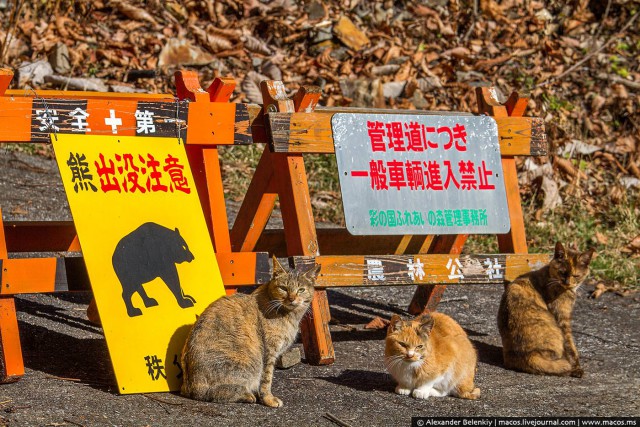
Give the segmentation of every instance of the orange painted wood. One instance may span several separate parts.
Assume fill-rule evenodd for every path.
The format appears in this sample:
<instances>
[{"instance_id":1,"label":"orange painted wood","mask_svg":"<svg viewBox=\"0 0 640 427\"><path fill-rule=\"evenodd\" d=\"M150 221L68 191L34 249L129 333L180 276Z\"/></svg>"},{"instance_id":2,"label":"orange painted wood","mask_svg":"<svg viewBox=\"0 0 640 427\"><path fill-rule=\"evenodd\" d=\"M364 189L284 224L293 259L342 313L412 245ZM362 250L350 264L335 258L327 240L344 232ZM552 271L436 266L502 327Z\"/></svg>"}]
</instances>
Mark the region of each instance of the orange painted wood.
<instances>
[{"instance_id":1,"label":"orange painted wood","mask_svg":"<svg viewBox=\"0 0 640 427\"><path fill-rule=\"evenodd\" d=\"M271 141L275 152L304 153L334 153L334 146L331 122L334 112L320 110L312 113L270 113L268 118L271 131ZM501 153L505 155L545 155L547 145L544 130L543 119L526 117L507 117L505 112L504 117L496 117ZM368 114L373 114L376 110L371 110ZM414 115L421 115L417 111Z\"/></svg>"},{"instance_id":2,"label":"orange painted wood","mask_svg":"<svg viewBox=\"0 0 640 427\"><path fill-rule=\"evenodd\" d=\"M4 223L3 230L0 230L0 235L4 232L8 252L77 252L81 250L78 242L74 225L72 221L65 221L61 222L51 221L10 221Z\"/></svg>"},{"instance_id":3,"label":"orange painted wood","mask_svg":"<svg viewBox=\"0 0 640 427\"><path fill-rule=\"evenodd\" d=\"M424 286L418 286L415 291L409 306L408 311L412 314L416 315L427 312L434 311L442 296L446 288L446 285L438 284L432 284ZM468 235L443 235L437 237L432 241L429 249L429 253L438 254L447 254L456 255L461 253L464 244Z\"/></svg>"},{"instance_id":4,"label":"orange painted wood","mask_svg":"<svg viewBox=\"0 0 640 427\"><path fill-rule=\"evenodd\" d=\"M31 140L31 124L32 102L32 98L23 98L19 99L15 98L0 97L0 141L15 142L25 142Z\"/></svg>"},{"instance_id":5,"label":"orange painted wood","mask_svg":"<svg viewBox=\"0 0 640 427\"><path fill-rule=\"evenodd\" d=\"M282 112L289 112L293 113L295 109L294 101L288 98L286 93L286 89L284 85L281 81L275 81L269 80L267 81L263 81L260 86L263 99L263 106L265 113Z\"/></svg>"},{"instance_id":6,"label":"orange painted wood","mask_svg":"<svg viewBox=\"0 0 640 427\"><path fill-rule=\"evenodd\" d=\"M174 77L178 99L188 99L192 101L201 101L205 104L210 98L209 93L203 90L200 84L197 71L188 70L179 70L174 73Z\"/></svg>"},{"instance_id":7,"label":"orange painted wood","mask_svg":"<svg viewBox=\"0 0 640 427\"><path fill-rule=\"evenodd\" d=\"M56 258L27 258L17 259L4 259L2 262L2 286L0 289L0 295L8 295L30 293L46 293L55 291L56 265Z\"/></svg>"},{"instance_id":8,"label":"orange painted wood","mask_svg":"<svg viewBox=\"0 0 640 427\"><path fill-rule=\"evenodd\" d=\"M92 130L92 133L97 134L113 135L112 126L105 123L105 117L110 117L112 109L116 118L117 116L122 121L121 125L117 127L117 135L122 136L135 136L137 127L135 116L137 105L136 101L105 99L89 99L87 102L87 110L90 114L87 118L88 127Z\"/></svg>"},{"instance_id":9,"label":"orange painted wood","mask_svg":"<svg viewBox=\"0 0 640 427\"><path fill-rule=\"evenodd\" d=\"M20 98L29 97L35 97L49 99L53 98L60 99L103 99L141 101L166 102L174 102L175 98L173 94L133 93L105 92L81 91L49 90L38 90L34 92L33 90L7 90L3 96Z\"/></svg>"},{"instance_id":10,"label":"orange painted wood","mask_svg":"<svg viewBox=\"0 0 640 427\"><path fill-rule=\"evenodd\" d=\"M4 68L0 68L0 96L4 96L10 84L13 77L13 71L9 69Z\"/></svg>"},{"instance_id":11,"label":"orange painted wood","mask_svg":"<svg viewBox=\"0 0 640 427\"><path fill-rule=\"evenodd\" d=\"M272 154L275 183L278 191L284 226L288 255L317 255L319 251L306 173L302 155ZM305 316L301 323L301 328L306 360L313 364L319 365L332 364L335 359L335 353L331 339L329 328L330 314L326 291L315 291L311 307L311 316ZM261 84L265 112L294 112L296 106L308 109L318 100L317 92L304 90L295 96L296 102L288 99L282 82L266 81Z\"/></svg>"},{"instance_id":12,"label":"orange painted wood","mask_svg":"<svg viewBox=\"0 0 640 427\"><path fill-rule=\"evenodd\" d=\"M232 78L223 78L217 77L211 84L207 90L210 96L209 100L212 102L229 102L230 99L236 86L236 81Z\"/></svg>"},{"instance_id":13,"label":"orange painted wood","mask_svg":"<svg viewBox=\"0 0 640 427\"><path fill-rule=\"evenodd\" d=\"M523 97L514 90L505 103L508 115L512 117L522 117L528 105L529 97Z\"/></svg>"},{"instance_id":14,"label":"orange painted wood","mask_svg":"<svg viewBox=\"0 0 640 427\"><path fill-rule=\"evenodd\" d=\"M213 241L216 252L231 252L231 245L229 231L228 221L224 196L218 152L218 148L203 148L203 155L205 172L207 179L209 210L211 213L211 221L213 229Z\"/></svg>"},{"instance_id":15,"label":"orange painted wood","mask_svg":"<svg viewBox=\"0 0 640 427\"><path fill-rule=\"evenodd\" d=\"M412 235L403 235L400 242L396 248L394 252L395 254L400 255L406 253L406 251L412 239Z\"/></svg>"},{"instance_id":16,"label":"orange painted wood","mask_svg":"<svg viewBox=\"0 0 640 427\"><path fill-rule=\"evenodd\" d=\"M189 127L187 131L188 137L188 144L221 145L228 145L234 143L236 104L216 102L193 102L189 104L188 119Z\"/></svg>"},{"instance_id":17,"label":"orange painted wood","mask_svg":"<svg viewBox=\"0 0 640 427\"><path fill-rule=\"evenodd\" d=\"M450 254L418 254L414 255L346 256L293 257L294 267L307 268L313 263L321 264L321 269L316 286L320 288L365 286L454 285L469 285L492 284L499 286L504 285L505 281L511 281L523 274L542 267L548 263L551 258L551 254L472 254L468 255ZM367 267L367 261L372 259L379 260L384 271L384 280L372 280L368 278ZM446 266L450 259L458 259L463 267L459 270L464 274L463 278L450 277L451 271ZM418 260L423 264L424 276L409 276L407 263L410 259L414 265ZM495 261L500 265L500 272L503 277L490 277L487 273L487 267L484 263L488 260Z\"/></svg>"},{"instance_id":18,"label":"orange painted wood","mask_svg":"<svg viewBox=\"0 0 640 427\"><path fill-rule=\"evenodd\" d=\"M12 297L1 296L0 299L0 383L5 383L17 381L24 375L24 367L20 343L17 319L14 300ZM0 289L5 288L5 284L8 280L8 255L4 232L4 227L1 208L0 211Z\"/></svg>"},{"instance_id":19,"label":"orange painted wood","mask_svg":"<svg viewBox=\"0 0 640 427\"><path fill-rule=\"evenodd\" d=\"M509 232L498 236L498 244L500 252L513 253L528 253L526 238L526 234L517 175L517 170L514 158L502 158L502 164L511 228Z\"/></svg>"},{"instance_id":20,"label":"orange painted wood","mask_svg":"<svg viewBox=\"0 0 640 427\"><path fill-rule=\"evenodd\" d=\"M238 286L251 285L267 283L271 277L271 268L268 262L269 256L267 253L248 252L235 252L231 253L215 253L225 287L232 286L230 287Z\"/></svg>"},{"instance_id":21,"label":"orange painted wood","mask_svg":"<svg viewBox=\"0 0 640 427\"><path fill-rule=\"evenodd\" d=\"M231 240L233 250L242 252L254 250L267 224L276 202L278 196L275 181L273 178L273 167L269 150L266 146L237 215L231 231Z\"/></svg>"},{"instance_id":22,"label":"orange painted wood","mask_svg":"<svg viewBox=\"0 0 640 427\"><path fill-rule=\"evenodd\" d=\"M11 297L0 297L0 383L8 383L18 381L24 374L24 364L22 356L14 299Z\"/></svg>"},{"instance_id":23,"label":"orange painted wood","mask_svg":"<svg viewBox=\"0 0 640 427\"><path fill-rule=\"evenodd\" d=\"M295 112L300 112L309 113L313 112L317 105L322 93L321 89L317 86L302 86L296 93L293 98L294 108Z\"/></svg>"},{"instance_id":24,"label":"orange painted wood","mask_svg":"<svg viewBox=\"0 0 640 427\"><path fill-rule=\"evenodd\" d=\"M498 235L498 245L500 250L504 252L523 253L528 253L526 239L526 235L520 197L516 165L514 158L503 155L502 164L511 228L509 232L502 235ZM495 91L491 88L477 88L476 94L480 111L490 114L498 118L503 118L508 116L512 119L517 119L515 116L523 114L526 108L528 101L526 97L521 97L516 93L511 95L504 105L500 104L495 95Z\"/></svg>"}]
</instances>

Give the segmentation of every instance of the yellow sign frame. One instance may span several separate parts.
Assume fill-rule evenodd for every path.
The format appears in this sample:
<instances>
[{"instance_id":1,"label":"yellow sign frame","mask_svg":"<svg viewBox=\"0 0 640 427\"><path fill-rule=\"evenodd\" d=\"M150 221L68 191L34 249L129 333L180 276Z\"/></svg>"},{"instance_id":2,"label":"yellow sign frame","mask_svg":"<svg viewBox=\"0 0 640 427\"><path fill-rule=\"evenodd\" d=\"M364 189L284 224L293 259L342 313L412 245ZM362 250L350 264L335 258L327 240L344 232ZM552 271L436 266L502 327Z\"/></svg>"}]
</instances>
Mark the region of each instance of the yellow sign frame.
<instances>
[{"instance_id":1,"label":"yellow sign frame","mask_svg":"<svg viewBox=\"0 0 640 427\"><path fill-rule=\"evenodd\" d=\"M146 138L118 136L59 135L51 137L62 179L80 242L116 377L119 392L123 394L180 390L182 371L179 362L184 341L197 316L212 302L225 294L224 288L182 139L172 138Z\"/></svg>"}]
</instances>

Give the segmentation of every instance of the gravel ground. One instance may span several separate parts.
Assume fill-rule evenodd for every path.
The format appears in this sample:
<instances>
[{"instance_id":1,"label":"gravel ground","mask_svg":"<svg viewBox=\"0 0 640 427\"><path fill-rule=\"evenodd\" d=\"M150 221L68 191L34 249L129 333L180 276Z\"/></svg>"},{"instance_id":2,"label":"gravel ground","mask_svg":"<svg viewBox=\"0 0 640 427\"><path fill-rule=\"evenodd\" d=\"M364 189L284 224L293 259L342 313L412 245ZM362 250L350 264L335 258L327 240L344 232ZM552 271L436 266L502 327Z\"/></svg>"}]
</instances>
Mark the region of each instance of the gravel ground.
<instances>
[{"instance_id":1,"label":"gravel ground","mask_svg":"<svg viewBox=\"0 0 640 427\"><path fill-rule=\"evenodd\" d=\"M273 392L284 401L284 408L272 409L257 405L241 404L225 405L197 402L168 393L122 396L117 394L106 344L100 328L88 323L85 311L91 294L25 295L16 299L26 373L19 382L0 386L0 424L15 426L281 426L331 426L336 424L325 417L329 413L351 426L411 426L411 416L640 416L640 332L639 324L640 300L639 295L623 298L608 293L596 300L588 299L590 288L581 289L574 317L574 334L586 374L582 379L542 377L508 371L501 366L501 346L495 319L502 289L489 286L451 286L445 294L440 310L452 316L465 328L479 353L477 384L482 390L482 397L474 402L449 397L418 400L393 394L394 383L382 364L384 331L364 329L364 325L377 316L388 317L394 313L404 313L413 293L411 288L372 288L329 290L332 320L331 330L336 352L336 362L329 366L311 366L304 363L275 373ZM70 219L64 194L53 161L0 150L0 202L4 220Z\"/></svg>"}]
</instances>

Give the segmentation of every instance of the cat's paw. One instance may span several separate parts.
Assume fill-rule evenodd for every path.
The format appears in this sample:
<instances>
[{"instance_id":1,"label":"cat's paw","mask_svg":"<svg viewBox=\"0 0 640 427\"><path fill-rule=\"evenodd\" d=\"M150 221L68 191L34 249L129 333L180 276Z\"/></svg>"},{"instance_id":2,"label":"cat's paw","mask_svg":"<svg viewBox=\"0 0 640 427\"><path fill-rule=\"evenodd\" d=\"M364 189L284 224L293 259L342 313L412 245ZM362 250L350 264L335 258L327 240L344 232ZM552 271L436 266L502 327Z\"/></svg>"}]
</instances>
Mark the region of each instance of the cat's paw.
<instances>
[{"instance_id":1,"label":"cat's paw","mask_svg":"<svg viewBox=\"0 0 640 427\"><path fill-rule=\"evenodd\" d=\"M579 366L575 366L571 372L570 375L571 377L582 378L584 375L584 370Z\"/></svg>"},{"instance_id":2,"label":"cat's paw","mask_svg":"<svg viewBox=\"0 0 640 427\"><path fill-rule=\"evenodd\" d=\"M432 393L431 389L424 390L416 389L412 391L412 396L417 399L427 399L430 395L431 397Z\"/></svg>"},{"instance_id":3,"label":"cat's paw","mask_svg":"<svg viewBox=\"0 0 640 427\"><path fill-rule=\"evenodd\" d=\"M283 406L283 404L282 400L273 395L270 394L262 397L262 403L266 406L272 407L274 408Z\"/></svg>"},{"instance_id":4,"label":"cat's paw","mask_svg":"<svg viewBox=\"0 0 640 427\"><path fill-rule=\"evenodd\" d=\"M395 393L402 395L410 395L411 391L410 389L402 388L401 386L397 386L395 389Z\"/></svg>"}]
</instances>

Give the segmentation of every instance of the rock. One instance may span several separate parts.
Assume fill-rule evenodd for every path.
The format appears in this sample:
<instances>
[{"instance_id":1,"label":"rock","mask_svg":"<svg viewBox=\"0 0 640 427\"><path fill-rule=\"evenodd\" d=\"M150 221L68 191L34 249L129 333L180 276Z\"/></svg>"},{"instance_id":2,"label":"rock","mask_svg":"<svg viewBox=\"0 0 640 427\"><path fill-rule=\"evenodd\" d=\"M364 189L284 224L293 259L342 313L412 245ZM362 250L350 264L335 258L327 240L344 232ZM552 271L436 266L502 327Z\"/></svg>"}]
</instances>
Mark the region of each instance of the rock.
<instances>
[{"instance_id":1,"label":"rock","mask_svg":"<svg viewBox=\"0 0 640 427\"><path fill-rule=\"evenodd\" d=\"M148 92L144 89L136 88L131 86L121 85L109 85L109 89L111 92L122 93L146 93Z\"/></svg>"},{"instance_id":2,"label":"rock","mask_svg":"<svg viewBox=\"0 0 640 427\"><path fill-rule=\"evenodd\" d=\"M276 367L280 369L287 369L292 367L301 362L301 353L299 347L293 347L280 356L276 362Z\"/></svg>"},{"instance_id":3,"label":"rock","mask_svg":"<svg viewBox=\"0 0 640 427\"><path fill-rule=\"evenodd\" d=\"M101 79L95 78L75 78L51 74L44 77L45 81L62 87L66 90L96 91L99 92L108 92L109 88Z\"/></svg>"},{"instance_id":4,"label":"rock","mask_svg":"<svg viewBox=\"0 0 640 427\"><path fill-rule=\"evenodd\" d=\"M321 27L314 30L311 34L311 44L317 44L329 40L333 39L332 27Z\"/></svg>"},{"instance_id":5,"label":"rock","mask_svg":"<svg viewBox=\"0 0 640 427\"><path fill-rule=\"evenodd\" d=\"M69 52L67 46L63 43L57 43L56 45L50 54L48 60L52 67L54 71L58 74L62 74L64 75L70 73L71 69L70 57Z\"/></svg>"},{"instance_id":6,"label":"rock","mask_svg":"<svg viewBox=\"0 0 640 427\"><path fill-rule=\"evenodd\" d=\"M397 98L401 96L405 88L406 82L401 81L399 82L389 82L383 84L383 96L386 98Z\"/></svg>"},{"instance_id":7,"label":"rock","mask_svg":"<svg viewBox=\"0 0 640 427\"><path fill-rule=\"evenodd\" d=\"M316 1L312 1L305 5L305 10L308 15L308 19L311 21L319 20L324 18L326 13L324 8L321 2Z\"/></svg>"},{"instance_id":8,"label":"rock","mask_svg":"<svg viewBox=\"0 0 640 427\"><path fill-rule=\"evenodd\" d=\"M214 57L193 44L189 40L180 38L172 38L169 39L159 55L158 66L162 68L181 65L206 65L213 61Z\"/></svg>"},{"instance_id":9,"label":"rock","mask_svg":"<svg viewBox=\"0 0 640 427\"><path fill-rule=\"evenodd\" d=\"M23 87L30 83L33 85L40 85L44 83L45 77L55 73L50 63L44 59L33 63L23 62L17 71L18 77L19 87Z\"/></svg>"},{"instance_id":10,"label":"rock","mask_svg":"<svg viewBox=\"0 0 640 427\"><path fill-rule=\"evenodd\" d=\"M351 49L358 51L368 45L370 41L366 34L356 27L354 23L348 18L344 16L341 16L333 29L334 33L339 40Z\"/></svg>"}]
</instances>

